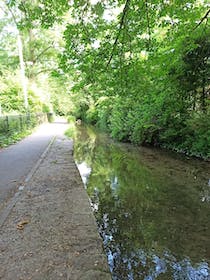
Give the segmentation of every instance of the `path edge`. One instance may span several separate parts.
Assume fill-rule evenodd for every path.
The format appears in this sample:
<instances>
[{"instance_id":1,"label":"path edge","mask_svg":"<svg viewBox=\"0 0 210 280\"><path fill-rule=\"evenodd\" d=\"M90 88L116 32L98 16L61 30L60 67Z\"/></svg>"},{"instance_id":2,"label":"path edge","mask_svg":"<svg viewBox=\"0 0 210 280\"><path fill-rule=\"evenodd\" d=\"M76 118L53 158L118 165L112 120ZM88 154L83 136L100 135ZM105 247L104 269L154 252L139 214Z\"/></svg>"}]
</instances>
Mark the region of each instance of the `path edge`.
<instances>
[{"instance_id":1,"label":"path edge","mask_svg":"<svg viewBox=\"0 0 210 280\"><path fill-rule=\"evenodd\" d=\"M0 215L0 229L2 228L5 222L11 211L16 204L21 195L23 190L24 190L25 186L31 179L40 165L47 155L50 149L56 138L56 136L53 136L49 143L40 157L35 164L31 169L24 179L23 184L24 184L23 189L19 189L9 201L7 205L7 206L4 207L1 214Z\"/></svg>"}]
</instances>

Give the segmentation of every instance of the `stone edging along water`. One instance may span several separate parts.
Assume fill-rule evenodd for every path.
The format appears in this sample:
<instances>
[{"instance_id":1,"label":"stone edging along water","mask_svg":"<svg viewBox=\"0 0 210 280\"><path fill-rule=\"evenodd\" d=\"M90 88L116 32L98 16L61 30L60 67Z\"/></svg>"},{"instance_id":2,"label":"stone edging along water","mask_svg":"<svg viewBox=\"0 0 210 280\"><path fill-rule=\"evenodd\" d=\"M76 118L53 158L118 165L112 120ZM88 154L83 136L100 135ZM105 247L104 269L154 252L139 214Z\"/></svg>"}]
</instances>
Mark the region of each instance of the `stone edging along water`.
<instances>
[{"instance_id":1,"label":"stone edging along water","mask_svg":"<svg viewBox=\"0 0 210 280\"><path fill-rule=\"evenodd\" d=\"M77 168L74 162L72 154L73 145L72 141L64 137L57 137L50 145L47 152L40 161L33 173L25 181L25 185L9 212L0 229L1 240L0 241L0 278L5 280L14 279L79 279L101 279L105 280L111 279L106 257L103 249L101 237L99 236L96 223L90 205L89 200Z\"/></svg>"}]
</instances>

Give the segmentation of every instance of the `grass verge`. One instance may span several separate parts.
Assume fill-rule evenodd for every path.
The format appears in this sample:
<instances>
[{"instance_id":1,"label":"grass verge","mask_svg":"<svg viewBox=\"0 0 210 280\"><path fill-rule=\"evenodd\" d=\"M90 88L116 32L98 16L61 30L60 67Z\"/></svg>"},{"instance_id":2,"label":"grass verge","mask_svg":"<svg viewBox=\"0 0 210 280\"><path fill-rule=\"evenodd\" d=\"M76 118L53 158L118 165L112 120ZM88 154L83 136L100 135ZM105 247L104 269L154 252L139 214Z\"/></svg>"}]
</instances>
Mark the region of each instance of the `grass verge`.
<instances>
[{"instance_id":1,"label":"grass verge","mask_svg":"<svg viewBox=\"0 0 210 280\"><path fill-rule=\"evenodd\" d=\"M28 129L21 132L15 132L11 134L8 134L0 135L0 148L6 147L10 145L14 144L24 138L32 133L33 129L31 128L32 129Z\"/></svg>"},{"instance_id":2,"label":"grass verge","mask_svg":"<svg viewBox=\"0 0 210 280\"><path fill-rule=\"evenodd\" d=\"M65 133L66 136L70 138L75 138L76 134L76 126L74 121L70 121L69 123L69 127Z\"/></svg>"}]
</instances>

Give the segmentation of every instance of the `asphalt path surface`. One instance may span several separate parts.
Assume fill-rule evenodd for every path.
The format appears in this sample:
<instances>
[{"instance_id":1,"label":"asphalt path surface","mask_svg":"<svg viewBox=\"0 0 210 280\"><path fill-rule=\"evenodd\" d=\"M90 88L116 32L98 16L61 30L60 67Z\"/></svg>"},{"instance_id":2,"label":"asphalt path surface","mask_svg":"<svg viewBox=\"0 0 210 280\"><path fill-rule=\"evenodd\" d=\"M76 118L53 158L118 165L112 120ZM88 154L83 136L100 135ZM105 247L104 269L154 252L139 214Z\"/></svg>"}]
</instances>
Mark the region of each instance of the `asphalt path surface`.
<instances>
[{"instance_id":1,"label":"asphalt path surface","mask_svg":"<svg viewBox=\"0 0 210 280\"><path fill-rule=\"evenodd\" d=\"M38 127L34 133L16 144L10 146L6 148L0 150L0 211L4 206L5 204L24 183L26 177L39 159L53 138L55 136L64 134L65 130L68 128L68 124L62 120L57 120L56 122L43 124L39 127Z\"/></svg>"}]
</instances>

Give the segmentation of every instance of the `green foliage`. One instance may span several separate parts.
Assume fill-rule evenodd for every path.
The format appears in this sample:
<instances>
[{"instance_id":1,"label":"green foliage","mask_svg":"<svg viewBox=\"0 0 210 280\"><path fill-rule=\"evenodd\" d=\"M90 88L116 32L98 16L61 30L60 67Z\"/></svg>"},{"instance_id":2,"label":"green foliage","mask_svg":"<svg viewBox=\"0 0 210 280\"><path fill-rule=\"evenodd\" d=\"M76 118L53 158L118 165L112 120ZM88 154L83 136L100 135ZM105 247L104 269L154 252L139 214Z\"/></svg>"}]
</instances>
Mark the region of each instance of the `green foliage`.
<instances>
[{"instance_id":1,"label":"green foliage","mask_svg":"<svg viewBox=\"0 0 210 280\"><path fill-rule=\"evenodd\" d=\"M51 112L50 111L50 107L48 105L44 104L42 106L42 112L47 113Z\"/></svg>"},{"instance_id":2,"label":"green foliage","mask_svg":"<svg viewBox=\"0 0 210 280\"><path fill-rule=\"evenodd\" d=\"M97 120L97 126L101 129L105 131L109 129L110 119L111 114L113 106L114 100L114 98L113 97L101 96L101 98L100 96L96 102L96 107L98 119Z\"/></svg>"},{"instance_id":3,"label":"green foliage","mask_svg":"<svg viewBox=\"0 0 210 280\"><path fill-rule=\"evenodd\" d=\"M98 119L98 114L96 106L92 105L88 108L88 109L86 113L86 119L87 123L95 125L97 123Z\"/></svg>"},{"instance_id":4,"label":"green foliage","mask_svg":"<svg viewBox=\"0 0 210 280\"><path fill-rule=\"evenodd\" d=\"M25 70L25 81L27 84L27 89L29 108L30 112L41 111L48 112L52 112L53 106L58 114L67 114L71 109L66 109L70 102L69 97L66 93L65 83L62 84L63 79L59 82L51 73L57 71L58 54L63 44L62 35L62 27L60 23L63 15L69 9L68 1L64 0L58 1L22 1L17 0L13 1L3 1L0 5L1 12L0 27L1 34L0 37L0 56L1 60L0 71L0 82L1 106L3 113L19 113L25 111L22 91L23 70L20 66L20 58L18 54L20 50L18 47L18 33L22 41L23 53L23 62ZM62 99L56 94L64 92ZM22 78L18 73L20 67L21 68ZM58 105L56 109L56 101Z\"/></svg>"},{"instance_id":5,"label":"green foliage","mask_svg":"<svg viewBox=\"0 0 210 280\"><path fill-rule=\"evenodd\" d=\"M75 123L76 121L76 120L75 116L69 115L67 118L68 123Z\"/></svg>"},{"instance_id":6,"label":"green foliage","mask_svg":"<svg viewBox=\"0 0 210 280\"><path fill-rule=\"evenodd\" d=\"M194 113L190 118L186 120L186 127L184 132L183 133L184 141L180 144L181 148L191 155L197 156L205 158L209 158L210 156L210 131L209 127L210 121L210 114L199 113Z\"/></svg>"},{"instance_id":7,"label":"green foliage","mask_svg":"<svg viewBox=\"0 0 210 280\"><path fill-rule=\"evenodd\" d=\"M8 135L1 134L0 137L0 147L7 147L7 146L15 143L19 141L27 136L31 134L32 130L30 129L27 130L23 132L15 132L14 134Z\"/></svg>"},{"instance_id":8,"label":"green foliage","mask_svg":"<svg viewBox=\"0 0 210 280\"><path fill-rule=\"evenodd\" d=\"M1 35L0 52L2 59L0 74L5 77L4 70L8 68L7 59L14 69L18 68L17 59L17 52L8 42L15 42L15 36L6 36L4 30L11 19L21 34L23 43L24 60L26 68L26 75L29 81L29 103L32 111L41 109L61 115L70 115L109 131L112 136L122 141L129 141L139 144L149 144L167 147L199 156L208 157L208 145L204 145L204 138L208 139L204 129L209 130L208 123L203 130L202 118L196 116L209 115L209 102L210 44L208 27L209 5L207 1L192 0L168 1L149 0L145 1L129 0L125 1L117 0L95 1L69 1L65 0L53 1L24 1L16 0L7 2L10 13L0 24ZM1 103L3 111L24 111L21 90L19 83L7 87L1 88ZM191 130L195 122L198 126L202 136L197 135ZM65 29L60 23L66 16ZM58 68L58 56L61 63ZM195 144L189 146L190 141ZM11 11L16 20L11 16Z\"/></svg>"},{"instance_id":9,"label":"green foliage","mask_svg":"<svg viewBox=\"0 0 210 280\"><path fill-rule=\"evenodd\" d=\"M54 92L52 92L51 100L53 108L53 112L54 111L56 115L65 116L71 114L74 107L70 98L69 94L64 91L65 92L60 92L60 93L56 91ZM59 87L58 90L59 92Z\"/></svg>"},{"instance_id":10,"label":"green foliage","mask_svg":"<svg viewBox=\"0 0 210 280\"><path fill-rule=\"evenodd\" d=\"M10 72L6 72L4 76L0 77L0 99L1 109L3 113L10 113L23 112L25 111L24 106L24 100L22 92L22 88L20 83L19 81L19 77L16 75L11 74Z\"/></svg>"},{"instance_id":11,"label":"green foliage","mask_svg":"<svg viewBox=\"0 0 210 280\"><path fill-rule=\"evenodd\" d=\"M24 17L19 19L18 21L18 25L20 29L28 29L33 28L36 23L37 26L38 22L42 27L47 28L51 27L54 23L59 21L61 20L61 16L69 9L69 5L67 0L45 0L33 1L25 0L27 1L15 0L9 0L11 1L7 1L7 5L13 12L18 10L20 15L20 13L24 14Z\"/></svg>"},{"instance_id":12,"label":"green foliage","mask_svg":"<svg viewBox=\"0 0 210 280\"><path fill-rule=\"evenodd\" d=\"M70 127L66 130L65 135L70 138L74 138L76 135L76 131L75 122L74 121L70 121L69 126Z\"/></svg>"},{"instance_id":13,"label":"green foliage","mask_svg":"<svg viewBox=\"0 0 210 280\"><path fill-rule=\"evenodd\" d=\"M31 90L29 90L28 93L28 99L29 107L31 112L42 112L42 110L47 108L47 105L46 104L42 104L42 102L41 102L39 97L36 94L36 93Z\"/></svg>"},{"instance_id":14,"label":"green foliage","mask_svg":"<svg viewBox=\"0 0 210 280\"><path fill-rule=\"evenodd\" d=\"M1 91L0 99L1 107L3 112L18 112L18 111L22 112L24 111L24 107L23 105L24 103L23 96L21 96L21 88L17 86L13 85L15 86L9 87L2 92Z\"/></svg>"},{"instance_id":15,"label":"green foliage","mask_svg":"<svg viewBox=\"0 0 210 280\"><path fill-rule=\"evenodd\" d=\"M209 77L210 73L209 62L210 54L208 24L207 17L209 13L209 7L206 1L202 4L195 0L191 1L139 1L109 1L109 11L118 14L107 17L108 3L92 5L88 2L81 5L75 1L70 4L72 9L72 20L67 26L64 35L66 45L61 61L61 66L64 71L72 75L77 98L82 93L82 101L76 101L76 107L75 116L109 131L114 138L123 141L129 141L140 144L149 144L162 146L197 156L208 157L208 138L205 131L210 131L208 122L204 130L202 118L193 117L202 113L207 117L208 112L209 86ZM199 134L193 133L193 126L197 123Z\"/></svg>"},{"instance_id":16,"label":"green foliage","mask_svg":"<svg viewBox=\"0 0 210 280\"><path fill-rule=\"evenodd\" d=\"M78 103L76 108L75 109L74 114L77 120L78 119L85 120L86 118L86 112L87 112L89 107L88 106L87 102L83 100L84 101L81 101Z\"/></svg>"},{"instance_id":17,"label":"green foliage","mask_svg":"<svg viewBox=\"0 0 210 280\"><path fill-rule=\"evenodd\" d=\"M15 143L30 134L31 134L33 128L38 125L46 121L47 119L45 114L25 114L23 115L14 115L4 116L0 117L0 147L5 147L11 144Z\"/></svg>"},{"instance_id":18,"label":"green foliage","mask_svg":"<svg viewBox=\"0 0 210 280\"><path fill-rule=\"evenodd\" d=\"M9 73L11 72L6 72L4 76L0 77L0 99L1 109L2 113L7 114L13 114L24 113L26 109L25 110L24 102L24 98L22 90L22 87L20 83L20 79L19 75L13 74ZM34 112L42 112L42 109L46 109L47 105L41 101L40 97L36 91L35 93L34 89L33 89L29 87L28 90L28 97L29 109L31 113Z\"/></svg>"},{"instance_id":19,"label":"green foliage","mask_svg":"<svg viewBox=\"0 0 210 280\"><path fill-rule=\"evenodd\" d=\"M130 131L132 128L127 125L128 120L127 116L128 118L129 111L131 107L130 101L129 99L127 100L120 98L116 99L115 98L115 102L113 106L112 113L110 120L110 125L111 135L115 138L122 141L128 140L130 132Z\"/></svg>"}]
</instances>

